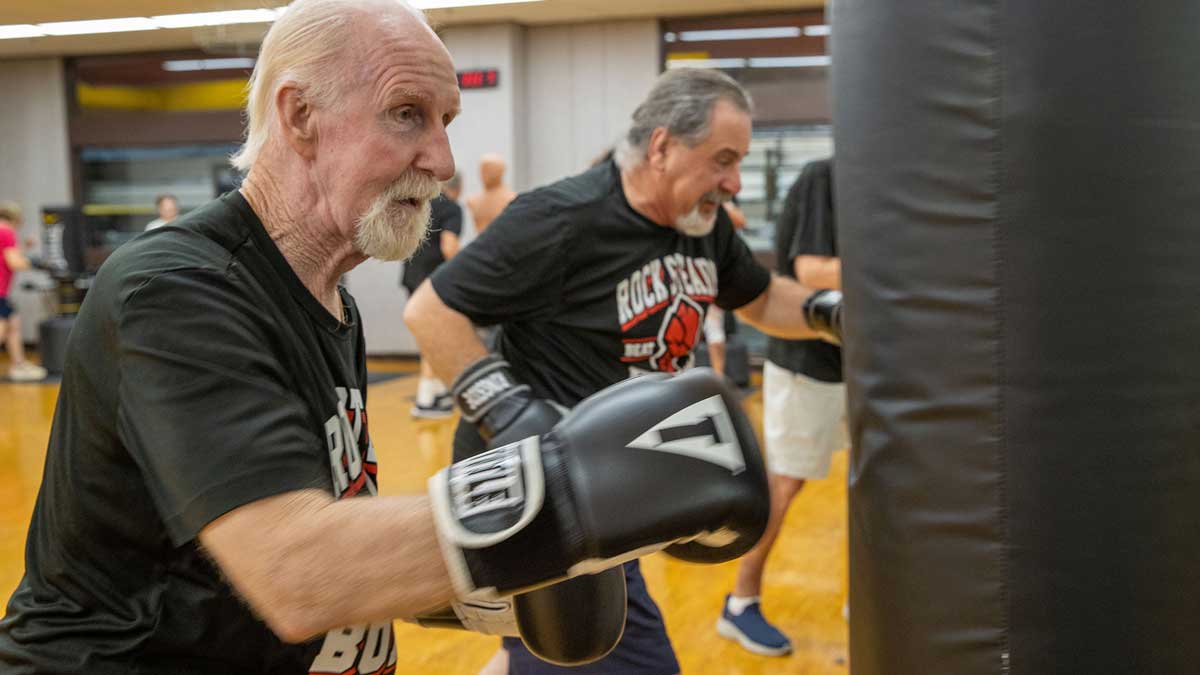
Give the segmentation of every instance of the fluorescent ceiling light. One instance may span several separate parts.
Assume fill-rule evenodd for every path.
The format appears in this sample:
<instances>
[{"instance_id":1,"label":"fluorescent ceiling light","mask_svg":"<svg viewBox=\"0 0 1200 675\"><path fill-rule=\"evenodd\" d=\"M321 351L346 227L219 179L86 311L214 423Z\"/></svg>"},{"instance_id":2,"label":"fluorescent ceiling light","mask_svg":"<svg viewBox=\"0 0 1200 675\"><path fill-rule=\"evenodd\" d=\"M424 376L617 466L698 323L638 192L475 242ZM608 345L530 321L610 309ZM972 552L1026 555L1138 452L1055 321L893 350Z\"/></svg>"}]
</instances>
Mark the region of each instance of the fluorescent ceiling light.
<instances>
[{"instance_id":1,"label":"fluorescent ceiling light","mask_svg":"<svg viewBox=\"0 0 1200 675\"><path fill-rule=\"evenodd\" d=\"M282 12L283 8L277 9L263 9L220 11L154 16L150 18L158 27L167 29L253 23L266 23L273 22Z\"/></svg>"},{"instance_id":2,"label":"fluorescent ceiling light","mask_svg":"<svg viewBox=\"0 0 1200 675\"><path fill-rule=\"evenodd\" d=\"M807 36L830 36L831 30L829 25L810 25L804 27L804 34Z\"/></svg>"},{"instance_id":3,"label":"fluorescent ceiling light","mask_svg":"<svg viewBox=\"0 0 1200 675\"><path fill-rule=\"evenodd\" d=\"M162 65L164 70L175 72L209 70L232 69L252 69L255 63L255 58L211 58L212 59L177 60L165 61Z\"/></svg>"},{"instance_id":4,"label":"fluorescent ceiling light","mask_svg":"<svg viewBox=\"0 0 1200 675\"><path fill-rule=\"evenodd\" d=\"M271 9L236 10L118 18L33 24L0 25L0 39L28 38L167 29L175 29L253 23L271 23L285 11L286 6ZM543 0L411 0L412 5L421 9L434 9L534 2Z\"/></svg>"},{"instance_id":5,"label":"fluorescent ceiling light","mask_svg":"<svg viewBox=\"0 0 1200 675\"><path fill-rule=\"evenodd\" d=\"M753 68L792 68L829 66L831 62L830 56L826 55L819 56L768 57L749 58L749 66Z\"/></svg>"},{"instance_id":6,"label":"fluorescent ceiling light","mask_svg":"<svg viewBox=\"0 0 1200 675\"><path fill-rule=\"evenodd\" d=\"M701 59L689 58L669 58L667 64L668 69L690 68L734 69L743 68L788 68L821 67L830 65L831 61L828 55L814 56L770 57L742 58Z\"/></svg>"},{"instance_id":7,"label":"fluorescent ceiling light","mask_svg":"<svg viewBox=\"0 0 1200 675\"><path fill-rule=\"evenodd\" d=\"M123 18L45 23L37 24L38 28L48 35L57 36L153 30L159 27L147 17L128 17Z\"/></svg>"},{"instance_id":8,"label":"fluorescent ceiling light","mask_svg":"<svg viewBox=\"0 0 1200 675\"><path fill-rule=\"evenodd\" d=\"M678 33L679 40L687 42L694 41L711 41L788 38L798 37L803 33L799 26L780 26L757 28L684 31Z\"/></svg>"},{"instance_id":9,"label":"fluorescent ceiling light","mask_svg":"<svg viewBox=\"0 0 1200 675\"><path fill-rule=\"evenodd\" d=\"M688 68L704 68L723 69L744 68L747 64L747 59L741 58L707 59L680 59L669 59L667 65L669 69Z\"/></svg>"},{"instance_id":10,"label":"fluorescent ceiling light","mask_svg":"<svg viewBox=\"0 0 1200 675\"><path fill-rule=\"evenodd\" d=\"M466 7L505 4L514 4L532 2L540 2L543 0L409 0L409 4L420 10Z\"/></svg>"},{"instance_id":11,"label":"fluorescent ceiling light","mask_svg":"<svg viewBox=\"0 0 1200 675\"><path fill-rule=\"evenodd\" d=\"M32 24L17 24L15 25L6 25L0 26L0 39L7 39L37 37L47 35L44 31Z\"/></svg>"}]
</instances>

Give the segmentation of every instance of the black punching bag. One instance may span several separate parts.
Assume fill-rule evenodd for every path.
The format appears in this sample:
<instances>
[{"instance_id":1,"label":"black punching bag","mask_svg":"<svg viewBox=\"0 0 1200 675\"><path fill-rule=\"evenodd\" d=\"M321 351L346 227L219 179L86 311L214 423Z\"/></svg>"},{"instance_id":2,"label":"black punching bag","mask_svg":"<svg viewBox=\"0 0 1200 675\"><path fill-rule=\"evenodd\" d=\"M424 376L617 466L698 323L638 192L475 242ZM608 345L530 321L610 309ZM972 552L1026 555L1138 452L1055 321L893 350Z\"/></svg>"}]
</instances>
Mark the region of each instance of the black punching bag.
<instances>
[{"instance_id":1,"label":"black punching bag","mask_svg":"<svg viewBox=\"0 0 1200 675\"><path fill-rule=\"evenodd\" d=\"M846 300L846 363L853 448L850 471L851 665L854 675L1100 674L1192 674L1200 667L1200 1L1126 2L1013 0L834 0L832 4L837 206Z\"/></svg>"}]
</instances>

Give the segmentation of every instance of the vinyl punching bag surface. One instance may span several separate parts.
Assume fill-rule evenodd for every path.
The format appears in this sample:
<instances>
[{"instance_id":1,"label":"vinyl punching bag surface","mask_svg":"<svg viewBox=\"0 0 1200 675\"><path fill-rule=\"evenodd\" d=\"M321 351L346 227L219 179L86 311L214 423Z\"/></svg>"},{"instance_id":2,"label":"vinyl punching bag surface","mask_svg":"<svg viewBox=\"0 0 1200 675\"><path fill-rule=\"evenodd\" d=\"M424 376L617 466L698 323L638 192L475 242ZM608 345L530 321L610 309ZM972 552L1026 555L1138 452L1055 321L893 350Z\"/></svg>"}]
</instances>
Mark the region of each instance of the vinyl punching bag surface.
<instances>
[{"instance_id":1,"label":"vinyl punching bag surface","mask_svg":"<svg viewBox=\"0 0 1200 675\"><path fill-rule=\"evenodd\" d=\"M1200 479L1200 39L1200 2L1173 0L1149 3L1047 2L1043 0L835 0L832 4L837 205L847 309L845 350L853 451L850 474L851 662L854 675L1200 673Z\"/></svg>"}]
</instances>

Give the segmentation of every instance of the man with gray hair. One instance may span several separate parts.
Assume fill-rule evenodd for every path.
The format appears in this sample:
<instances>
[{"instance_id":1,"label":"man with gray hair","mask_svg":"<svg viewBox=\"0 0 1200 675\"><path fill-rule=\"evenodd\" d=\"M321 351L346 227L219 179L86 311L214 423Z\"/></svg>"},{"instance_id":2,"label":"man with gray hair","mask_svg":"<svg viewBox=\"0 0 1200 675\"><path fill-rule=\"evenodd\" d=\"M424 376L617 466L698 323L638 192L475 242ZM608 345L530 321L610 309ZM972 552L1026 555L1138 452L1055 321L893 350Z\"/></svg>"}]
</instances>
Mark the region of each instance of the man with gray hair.
<instances>
[{"instance_id":1,"label":"man with gray hair","mask_svg":"<svg viewBox=\"0 0 1200 675\"><path fill-rule=\"evenodd\" d=\"M663 74L633 115L631 127L614 154L586 172L518 196L481 237L436 271L411 299L404 316L426 358L450 387L464 416L455 437L455 458L468 457L504 439L543 431L557 423L559 411L629 377L647 373L676 373L688 367L709 305L727 308L771 335L806 339L837 330L840 294L809 289L763 268L735 232L723 205L741 189L740 164L750 147L752 106L747 94L733 79L715 70L681 69ZM570 668L538 661L519 641L505 639L509 673L637 673L641 675L672 675L680 669L658 608L648 592L636 561L623 566L628 600L624 635L608 655L585 666ZM594 593L590 605L610 601L608 573L574 598L579 618L591 613L586 591ZM500 325L497 354L488 354L472 325ZM487 410L471 398L484 383L495 406ZM655 496L639 493L627 505L632 512L642 510ZM504 668L502 654L492 663L493 673Z\"/></svg>"}]
</instances>

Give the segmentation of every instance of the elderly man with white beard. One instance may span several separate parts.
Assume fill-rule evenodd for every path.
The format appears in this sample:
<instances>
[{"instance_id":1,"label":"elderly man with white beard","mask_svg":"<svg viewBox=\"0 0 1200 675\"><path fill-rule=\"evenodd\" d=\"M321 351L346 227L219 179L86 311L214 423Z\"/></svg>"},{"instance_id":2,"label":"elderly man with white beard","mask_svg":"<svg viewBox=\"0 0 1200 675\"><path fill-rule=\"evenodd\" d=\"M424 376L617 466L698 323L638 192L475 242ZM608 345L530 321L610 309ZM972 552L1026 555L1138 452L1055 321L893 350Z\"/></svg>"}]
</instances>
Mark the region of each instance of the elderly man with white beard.
<instances>
[{"instance_id":1,"label":"elderly man with white beard","mask_svg":"<svg viewBox=\"0 0 1200 675\"><path fill-rule=\"evenodd\" d=\"M452 389L463 415L455 440L455 458L468 457L504 441L543 431L556 423L559 411L627 378L647 373L674 373L689 367L706 310L714 303L774 336L811 339L840 322L840 292L813 290L763 268L735 232L723 205L741 189L740 165L750 148L752 102L740 85L719 71L680 68L663 74L633 114L630 127L611 158L580 174L518 196L478 239L435 272L411 299L404 313L423 354ZM520 641L508 640L486 671L525 675L561 673L672 675L680 670L662 618L634 560L620 570L575 579L542 595L571 591L571 601L520 596L513 602L570 606L576 611L574 630L586 631L596 608L620 601L622 585L629 590L624 634L609 655L577 668L545 663ZM500 325L497 354L488 354L472 325ZM635 496L627 508L638 511L651 495ZM490 401L481 405L474 394L486 387Z\"/></svg>"}]
</instances>

